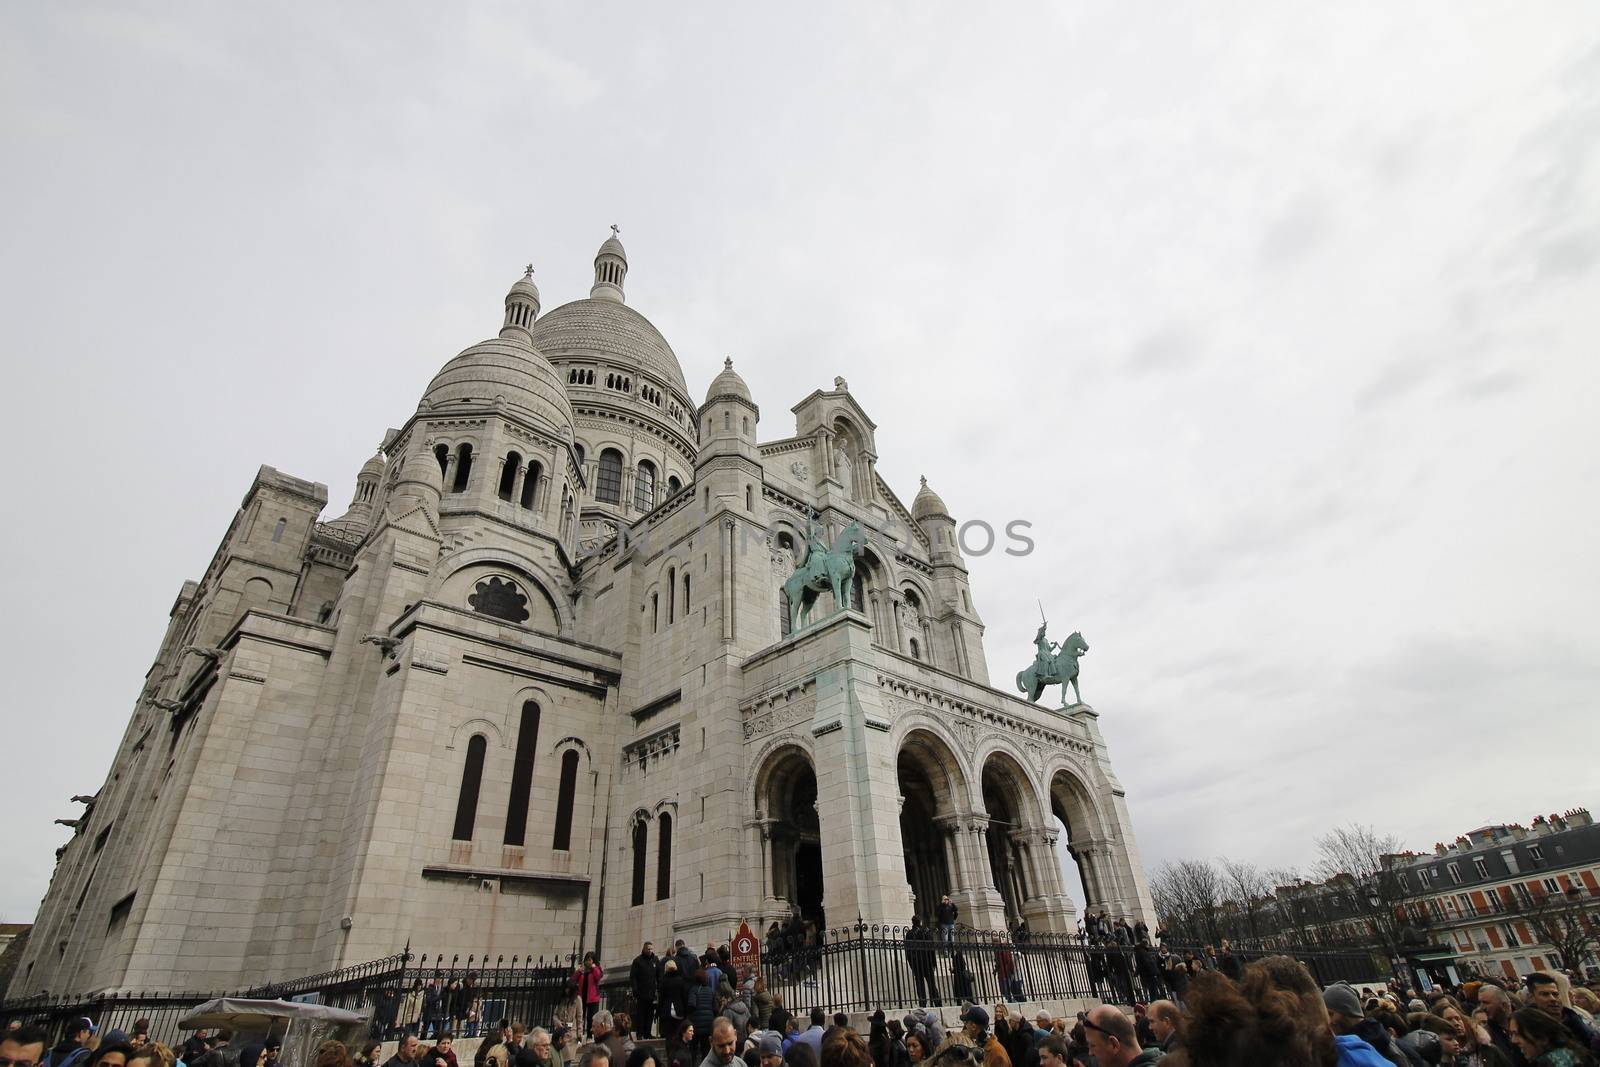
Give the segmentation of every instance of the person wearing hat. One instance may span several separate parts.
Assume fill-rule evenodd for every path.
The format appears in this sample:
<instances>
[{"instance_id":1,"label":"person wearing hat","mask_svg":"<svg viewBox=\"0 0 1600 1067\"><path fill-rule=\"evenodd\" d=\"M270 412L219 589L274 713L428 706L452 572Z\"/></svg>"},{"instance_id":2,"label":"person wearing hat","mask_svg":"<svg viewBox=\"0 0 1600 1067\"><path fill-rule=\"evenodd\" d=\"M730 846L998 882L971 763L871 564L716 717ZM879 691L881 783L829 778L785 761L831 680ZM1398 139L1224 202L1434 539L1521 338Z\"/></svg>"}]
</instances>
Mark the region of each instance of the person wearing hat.
<instances>
[{"instance_id":1,"label":"person wearing hat","mask_svg":"<svg viewBox=\"0 0 1600 1067\"><path fill-rule=\"evenodd\" d=\"M999 1041L989 1032L990 1022L989 1014L983 1007L973 1004L965 1008L959 1017L962 1025L962 1032L983 1055L984 1067L1012 1067L1009 1055Z\"/></svg>"},{"instance_id":2,"label":"person wearing hat","mask_svg":"<svg viewBox=\"0 0 1600 1067\"><path fill-rule=\"evenodd\" d=\"M781 1037L777 1034L769 1031L762 1036L758 1044L758 1061L759 1067L782 1067L784 1051Z\"/></svg>"},{"instance_id":3,"label":"person wearing hat","mask_svg":"<svg viewBox=\"0 0 1600 1067\"><path fill-rule=\"evenodd\" d=\"M83 1017L71 1021L64 1030L61 1042L51 1049L46 1059L44 1067L75 1067L86 1064L90 1053L89 1045L95 1035L95 1027L91 1019Z\"/></svg>"},{"instance_id":4,"label":"person wearing hat","mask_svg":"<svg viewBox=\"0 0 1600 1067\"><path fill-rule=\"evenodd\" d=\"M1359 995L1347 983L1338 983L1325 988L1323 995L1339 1058L1339 1067L1407 1067L1410 1062L1397 1049L1392 1057L1388 1052L1391 1042L1387 1033L1379 1023L1364 1016Z\"/></svg>"}]
</instances>

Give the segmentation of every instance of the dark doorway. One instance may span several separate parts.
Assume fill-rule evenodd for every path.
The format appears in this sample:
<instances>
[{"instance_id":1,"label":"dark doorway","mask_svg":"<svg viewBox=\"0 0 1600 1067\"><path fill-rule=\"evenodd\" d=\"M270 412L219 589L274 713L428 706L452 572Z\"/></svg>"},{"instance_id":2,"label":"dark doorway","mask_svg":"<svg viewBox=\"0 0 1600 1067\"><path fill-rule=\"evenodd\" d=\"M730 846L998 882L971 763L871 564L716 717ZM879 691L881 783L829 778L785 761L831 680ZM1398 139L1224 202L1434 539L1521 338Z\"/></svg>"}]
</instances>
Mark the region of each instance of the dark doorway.
<instances>
[{"instance_id":1,"label":"dark doorway","mask_svg":"<svg viewBox=\"0 0 1600 1067\"><path fill-rule=\"evenodd\" d=\"M820 844L813 842L802 842L797 846L795 856L795 902L799 908L803 919L815 923L819 929L823 928L823 865Z\"/></svg>"},{"instance_id":2,"label":"dark doorway","mask_svg":"<svg viewBox=\"0 0 1600 1067\"><path fill-rule=\"evenodd\" d=\"M914 912L931 925L935 920L935 911L943 895L952 892L946 855L941 832L935 821L936 803L933 788L925 772L908 753L902 752L898 762L898 782L904 801L900 817L901 836L907 881L913 893Z\"/></svg>"},{"instance_id":3,"label":"dark doorway","mask_svg":"<svg viewBox=\"0 0 1600 1067\"><path fill-rule=\"evenodd\" d=\"M989 818L987 833L987 852L994 883L1003 900L1008 925L1016 923L1023 915L1021 905L1028 895L1023 873L1025 869L1011 834L1020 825L1013 799L1011 783L995 771L995 765L992 761L985 769L982 785L984 802Z\"/></svg>"}]
</instances>

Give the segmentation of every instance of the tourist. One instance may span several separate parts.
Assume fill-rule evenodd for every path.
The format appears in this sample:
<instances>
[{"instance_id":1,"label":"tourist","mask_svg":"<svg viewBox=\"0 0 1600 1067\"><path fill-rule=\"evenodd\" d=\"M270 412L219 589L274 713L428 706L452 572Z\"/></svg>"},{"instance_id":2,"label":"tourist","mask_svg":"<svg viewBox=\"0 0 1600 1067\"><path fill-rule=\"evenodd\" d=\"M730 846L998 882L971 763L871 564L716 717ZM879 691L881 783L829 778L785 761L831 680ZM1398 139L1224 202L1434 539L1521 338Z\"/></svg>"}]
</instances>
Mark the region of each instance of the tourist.
<instances>
[{"instance_id":1,"label":"tourist","mask_svg":"<svg viewBox=\"0 0 1600 1067\"><path fill-rule=\"evenodd\" d=\"M1530 1067L1594 1067L1595 1060L1586 1049L1580 1046L1570 1030L1561 1019L1553 1016L1543 1007L1530 1005L1519 1009L1511 1015L1509 1028L1511 1037Z\"/></svg>"},{"instance_id":2,"label":"tourist","mask_svg":"<svg viewBox=\"0 0 1600 1067\"><path fill-rule=\"evenodd\" d=\"M398 1010L397 1021L403 1032L415 1034L420 1031L424 1007L424 991L422 978L415 978L411 987L403 997Z\"/></svg>"},{"instance_id":3,"label":"tourist","mask_svg":"<svg viewBox=\"0 0 1600 1067\"><path fill-rule=\"evenodd\" d=\"M629 1051L622 1036L616 1032L613 1014L605 1010L599 1010L593 1014L590 1024L592 1043L606 1049L610 1063L617 1065L624 1065Z\"/></svg>"},{"instance_id":4,"label":"tourist","mask_svg":"<svg viewBox=\"0 0 1600 1067\"><path fill-rule=\"evenodd\" d=\"M758 1060L757 1067L782 1067L784 1060L784 1048L780 1036L769 1031L762 1036L757 1047Z\"/></svg>"},{"instance_id":5,"label":"tourist","mask_svg":"<svg viewBox=\"0 0 1600 1067\"><path fill-rule=\"evenodd\" d=\"M1437 1006L1439 1017L1452 1027L1460 1047L1455 1061L1460 1067L1510 1067L1510 1062L1502 1051L1494 1045L1487 1029L1467 1014L1460 1004L1447 997L1447 1002Z\"/></svg>"},{"instance_id":6,"label":"tourist","mask_svg":"<svg viewBox=\"0 0 1600 1067\"><path fill-rule=\"evenodd\" d=\"M1119 1009L1104 1004L1091 1010L1084 1020L1087 1046L1099 1067L1130 1067L1130 1065L1154 1063L1161 1055L1158 1050L1144 1050L1139 1047L1133 1024Z\"/></svg>"},{"instance_id":7,"label":"tourist","mask_svg":"<svg viewBox=\"0 0 1600 1067\"><path fill-rule=\"evenodd\" d=\"M474 1037L478 1035L480 1006L475 974L469 972L459 981L452 983L449 1006L449 1013L453 1029L467 1037Z\"/></svg>"},{"instance_id":8,"label":"tourist","mask_svg":"<svg viewBox=\"0 0 1600 1067\"><path fill-rule=\"evenodd\" d=\"M71 1021L63 1031L62 1039L48 1054L46 1067L73 1067L87 1060L90 1055L90 1044L96 1031L93 1022L87 1018L78 1018Z\"/></svg>"},{"instance_id":9,"label":"tourist","mask_svg":"<svg viewBox=\"0 0 1600 1067\"><path fill-rule=\"evenodd\" d=\"M524 1042L524 1047L517 1057L517 1067L557 1067L558 1059L552 1034L543 1027L536 1026L529 1031Z\"/></svg>"},{"instance_id":10,"label":"tourist","mask_svg":"<svg viewBox=\"0 0 1600 1067\"><path fill-rule=\"evenodd\" d=\"M738 1046L738 1038L732 1023L725 1018L719 1017L712 1024L710 1036L710 1050L701 1062L700 1067L729 1067L733 1063Z\"/></svg>"},{"instance_id":11,"label":"tourist","mask_svg":"<svg viewBox=\"0 0 1600 1067\"><path fill-rule=\"evenodd\" d=\"M947 943L953 943L955 939L955 927L959 914L959 909L950 896L945 893L935 910L935 919L939 926L940 938Z\"/></svg>"},{"instance_id":12,"label":"tourist","mask_svg":"<svg viewBox=\"0 0 1600 1067\"><path fill-rule=\"evenodd\" d=\"M1485 983L1478 991L1477 1002L1484 1018L1482 1024L1489 1034L1492 1045L1497 1048L1513 1067L1526 1067L1526 1062L1521 1051L1512 1039L1510 1033L1510 1022L1512 1014L1519 1006L1512 998L1512 994L1498 985Z\"/></svg>"},{"instance_id":13,"label":"tourist","mask_svg":"<svg viewBox=\"0 0 1600 1067\"><path fill-rule=\"evenodd\" d=\"M827 1021L826 1013L820 1008L813 1008L809 1016L810 1026L799 1034L797 1039L798 1043L802 1043L808 1045L820 1064L822 1040L824 1035Z\"/></svg>"},{"instance_id":14,"label":"tourist","mask_svg":"<svg viewBox=\"0 0 1600 1067\"><path fill-rule=\"evenodd\" d=\"M751 1022L756 1029L782 1029L773 1025L771 1021L776 1007L780 1005L778 999L774 994L768 993L764 976L757 975L753 980L751 1000L752 1014Z\"/></svg>"},{"instance_id":15,"label":"tourist","mask_svg":"<svg viewBox=\"0 0 1600 1067\"><path fill-rule=\"evenodd\" d=\"M1332 1032L1335 1037L1341 1067L1347 1064L1367 1064L1370 1060L1362 1045L1381 1061L1394 1064L1398 1067L1407 1067L1408 1062L1403 1052L1391 1049L1392 1039L1378 1020L1366 1018L1359 995L1347 983L1337 983L1324 990L1323 999Z\"/></svg>"},{"instance_id":16,"label":"tourist","mask_svg":"<svg viewBox=\"0 0 1600 1067\"><path fill-rule=\"evenodd\" d=\"M138 1048L128 1060L128 1067L178 1067L179 1062L175 1052L169 1047L159 1042L147 1040L144 1044ZM348 1060L344 1063L334 1067L351 1067Z\"/></svg>"},{"instance_id":17,"label":"tourist","mask_svg":"<svg viewBox=\"0 0 1600 1067\"><path fill-rule=\"evenodd\" d=\"M687 988L686 975L681 971L677 959L666 959L663 965L658 990L658 1015L661 1020L661 1029L664 1037L669 1036L687 1017Z\"/></svg>"},{"instance_id":18,"label":"tourist","mask_svg":"<svg viewBox=\"0 0 1600 1067\"><path fill-rule=\"evenodd\" d=\"M653 1049L646 1045L640 1044L630 1053L626 1063L626 1067L661 1067Z\"/></svg>"},{"instance_id":19,"label":"tourist","mask_svg":"<svg viewBox=\"0 0 1600 1067\"><path fill-rule=\"evenodd\" d=\"M454 1033L449 1031L444 1031L439 1036L434 1045L425 1052L423 1058L424 1067L459 1067L456 1054L453 1050Z\"/></svg>"},{"instance_id":20,"label":"tourist","mask_svg":"<svg viewBox=\"0 0 1600 1067\"><path fill-rule=\"evenodd\" d=\"M935 951L933 933L924 925L920 915L914 915L911 926L904 936L904 949L908 965L915 985L917 1002L920 1006L938 1003L938 993L935 972Z\"/></svg>"},{"instance_id":21,"label":"tourist","mask_svg":"<svg viewBox=\"0 0 1600 1067\"><path fill-rule=\"evenodd\" d=\"M1151 1034L1155 1039L1156 1046L1164 1055L1174 1053L1181 1045L1182 1016L1175 1004L1168 1000L1156 1000L1148 1006L1146 1012Z\"/></svg>"},{"instance_id":22,"label":"tourist","mask_svg":"<svg viewBox=\"0 0 1600 1067\"><path fill-rule=\"evenodd\" d=\"M975 1048L981 1051L984 1067L1011 1067L1011 1061L1003 1046L989 1031L990 1021L988 1012L980 1006L970 1005L961 1012L959 1019L962 1025L961 1034Z\"/></svg>"},{"instance_id":23,"label":"tourist","mask_svg":"<svg viewBox=\"0 0 1600 1067\"><path fill-rule=\"evenodd\" d=\"M353 1060L353 1067L380 1067L382 1043L378 1041L369 1041L361 1045Z\"/></svg>"},{"instance_id":24,"label":"tourist","mask_svg":"<svg viewBox=\"0 0 1600 1067\"><path fill-rule=\"evenodd\" d=\"M929 1053L927 1032L922 1027L918 1026L907 1030L904 1040L904 1046L908 1062L913 1065L922 1064L928 1057Z\"/></svg>"},{"instance_id":25,"label":"tourist","mask_svg":"<svg viewBox=\"0 0 1600 1067\"><path fill-rule=\"evenodd\" d=\"M555 1026L563 1026L581 1034L586 1024L583 1000L576 980L569 980L564 985L552 1015L552 1021Z\"/></svg>"},{"instance_id":26,"label":"tourist","mask_svg":"<svg viewBox=\"0 0 1600 1067\"><path fill-rule=\"evenodd\" d=\"M702 966L691 975L687 990L686 1007L686 1018L694 1024L696 1036L695 1045L697 1056L703 1058L709 1048L710 1030L716 1014L714 989L710 976Z\"/></svg>"},{"instance_id":27,"label":"tourist","mask_svg":"<svg viewBox=\"0 0 1600 1067\"><path fill-rule=\"evenodd\" d=\"M435 1040L442 1029L442 1022L446 1008L445 991L441 977L435 976L428 983L423 993L422 1004L421 1036Z\"/></svg>"},{"instance_id":28,"label":"tourist","mask_svg":"<svg viewBox=\"0 0 1600 1067\"><path fill-rule=\"evenodd\" d=\"M698 1060L694 1058L695 1038L695 1029L692 1021L685 1019L679 1023L667 1037L665 1044L665 1053L668 1061L665 1067L697 1067Z\"/></svg>"},{"instance_id":29,"label":"tourist","mask_svg":"<svg viewBox=\"0 0 1600 1067\"><path fill-rule=\"evenodd\" d=\"M349 1050L342 1042L335 1040L327 1040L320 1045L313 1063L312 1067L352 1067L352 1059Z\"/></svg>"},{"instance_id":30,"label":"tourist","mask_svg":"<svg viewBox=\"0 0 1600 1067\"><path fill-rule=\"evenodd\" d=\"M595 1014L599 1009L604 975L593 952L589 952L584 955L580 968L574 975L583 1002L584 1020L584 1032L592 1034L592 1021Z\"/></svg>"},{"instance_id":31,"label":"tourist","mask_svg":"<svg viewBox=\"0 0 1600 1067\"><path fill-rule=\"evenodd\" d=\"M974 977L967 964L963 953L958 950L951 953L951 965L953 996L958 1002L969 1003L975 1000Z\"/></svg>"},{"instance_id":32,"label":"tourist","mask_svg":"<svg viewBox=\"0 0 1600 1067\"><path fill-rule=\"evenodd\" d=\"M385 1063L383 1067L419 1067L422 1063L422 1046L417 1034L407 1033L400 1038L396 1054Z\"/></svg>"},{"instance_id":33,"label":"tourist","mask_svg":"<svg viewBox=\"0 0 1600 1067\"><path fill-rule=\"evenodd\" d=\"M661 962L656 955L652 942L646 941L630 966L630 988L633 998L633 1014L638 1034L643 1040L653 1037L655 1011L658 1000L661 975Z\"/></svg>"},{"instance_id":34,"label":"tourist","mask_svg":"<svg viewBox=\"0 0 1600 1067\"><path fill-rule=\"evenodd\" d=\"M819 1060L811 1045L807 1042L796 1040L786 1048L784 1060L786 1067L820 1067Z\"/></svg>"},{"instance_id":35,"label":"tourist","mask_svg":"<svg viewBox=\"0 0 1600 1067\"><path fill-rule=\"evenodd\" d=\"M1568 980L1565 975L1558 972L1537 971L1525 976L1532 1006L1539 1008L1566 1027L1576 1044L1586 1050L1597 1048L1596 1035L1585 1021L1571 1005Z\"/></svg>"},{"instance_id":36,"label":"tourist","mask_svg":"<svg viewBox=\"0 0 1600 1067\"><path fill-rule=\"evenodd\" d=\"M1066 1041L1052 1032L1039 1040L1038 1049L1038 1055L1040 1067L1068 1067L1068 1046Z\"/></svg>"},{"instance_id":37,"label":"tourist","mask_svg":"<svg viewBox=\"0 0 1600 1067\"><path fill-rule=\"evenodd\" d=\"M114 1043L107 1043L102 1045L94 1051L92 1061L93 1067L127 1067L128 1061L134 1055L134 1051L124 1040Z\"/></svg>"},{"instance_id":38,"label":"tourist","mask_svg":"<svg viewBox=\"0 0 1600 1067\"><path fill-rule=\"evenodd\" d=\"M844 1028L835 1040L827 1045L827 1050L822 1061L822 1067L873 1067L873 1062L866 1043L862 1037L852 1029Z\"/></svg>"}]
</instances>

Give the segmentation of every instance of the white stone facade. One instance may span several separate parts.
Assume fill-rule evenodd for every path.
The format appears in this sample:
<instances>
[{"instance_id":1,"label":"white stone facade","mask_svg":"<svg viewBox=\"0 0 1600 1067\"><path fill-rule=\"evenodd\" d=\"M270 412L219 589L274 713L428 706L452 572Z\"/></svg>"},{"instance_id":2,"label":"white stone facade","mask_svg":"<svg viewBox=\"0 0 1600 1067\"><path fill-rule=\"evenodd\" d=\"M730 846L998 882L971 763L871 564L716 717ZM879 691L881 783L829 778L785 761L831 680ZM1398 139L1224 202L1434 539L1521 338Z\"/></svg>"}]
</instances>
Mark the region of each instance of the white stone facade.
<instances>
[{"instance_id":1,"label":"white stone facade","mask_svg":"<svg viewBox=\"0 0 1600 1067\"><path fill-rule=\"evenodd\" d=\"M761 442L758 407L730 364L695 405L667 341L623 301L626 255L614 237L600 249L592 295L542 317L531 277L512 286L500 335L453 358L359 476L349 512L321 523L327 488L262 467L202 579L185 583L111 770L60 859L10 994L122 988L221 989L331 969L400 951L528 957L598 947L604 966L622 965L645 939L724 940L741 919L762 926L796 906L822 924L906 921L950 891L968 924L987 929L1024 915L1034 929L1070 930L1076 921L1054 846L1066 823L1091 907L1155 922L1126 807L1091 709L1049 710L992 687L954 519L926 485L908 510L875 472L875 427L841 379L796 404L794 435ZM874 538L858 563L858 604L839 612L824 593L811 626L789 635L780 586L804 548L808 513L834 534L854 519Z\"/></svg>"}]
</instances>

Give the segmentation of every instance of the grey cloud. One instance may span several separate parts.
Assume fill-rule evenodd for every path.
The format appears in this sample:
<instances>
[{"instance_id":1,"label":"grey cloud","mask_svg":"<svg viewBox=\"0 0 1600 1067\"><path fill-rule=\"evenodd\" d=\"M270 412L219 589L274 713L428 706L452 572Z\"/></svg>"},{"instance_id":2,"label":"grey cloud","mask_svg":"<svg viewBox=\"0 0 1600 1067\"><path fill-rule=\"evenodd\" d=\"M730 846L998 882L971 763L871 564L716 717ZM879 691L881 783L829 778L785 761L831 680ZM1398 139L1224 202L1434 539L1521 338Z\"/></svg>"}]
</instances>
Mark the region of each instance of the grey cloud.
<instances>
[{"instance_id":1,"label":"grey cloud","mask_svg":"<svg viewBox=\"0 0 1600 1067\"><path fill-rule=\"evenodd\" d=\"M1133 375L1141 375L1182 371L1199 362L1204 346L1199 336L1187 325L1175 322L1168 324L1145 336L1132 346L1122 364L1124 370Z\"/></svg>"},{"instance_id":2,"label":"grey cloud","mask_svg":"<svg viewBox=\"0 0 1600 1067\"><path fill-rule=\"evenodd\" d=\"M1300 196L1271 222L1262 238L1259 253L1264 268L1279 269L1289 267L1305 259L1323 243L1331 228L1331 212L1324 200L1318 194L1308 193Z\"/></svg>"}]
</instances>

